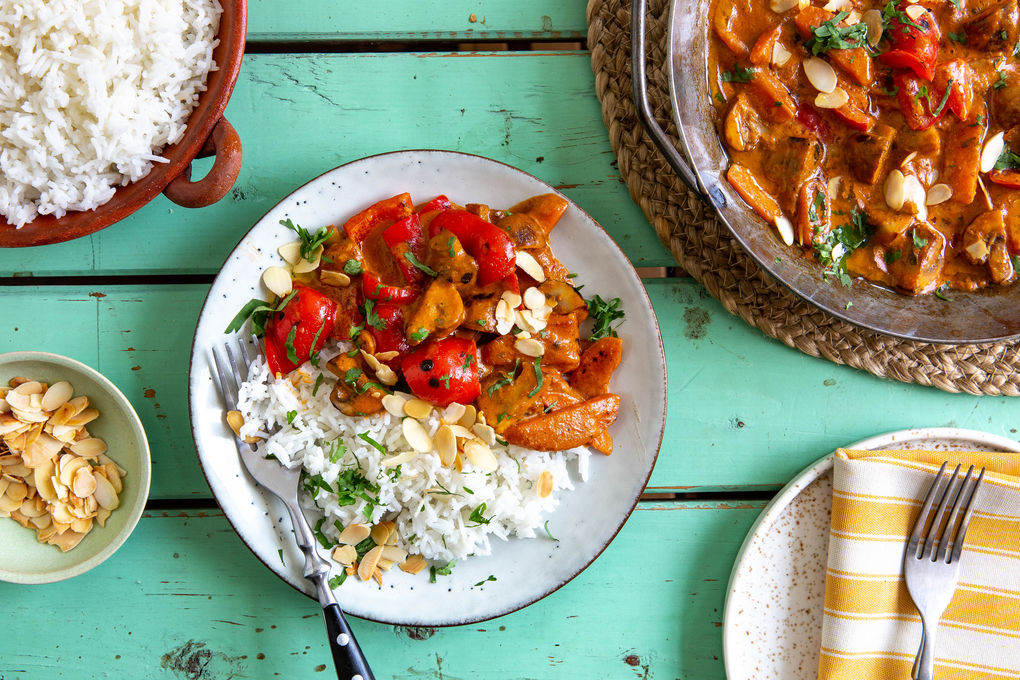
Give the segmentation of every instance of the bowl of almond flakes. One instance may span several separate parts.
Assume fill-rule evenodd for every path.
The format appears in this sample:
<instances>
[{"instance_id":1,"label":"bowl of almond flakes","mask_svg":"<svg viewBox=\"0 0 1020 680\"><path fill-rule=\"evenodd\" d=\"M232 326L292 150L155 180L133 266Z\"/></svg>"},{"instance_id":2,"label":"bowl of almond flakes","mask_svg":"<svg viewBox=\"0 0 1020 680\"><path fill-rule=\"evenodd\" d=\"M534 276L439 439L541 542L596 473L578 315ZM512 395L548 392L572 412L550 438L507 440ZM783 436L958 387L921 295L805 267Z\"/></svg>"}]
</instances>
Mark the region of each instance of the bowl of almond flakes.
<instances>
[{"instance_id":1,"label":"bowl of almond flakes","mask_svg":"<svg viewBox=\"0 0 1020 680\"><path fill-rule=\"evenodd\" d=\"M42 352L14 352L0 355L0 581L29 584L50 583L81 574L103 562L125 542L141 516L149 492L150 458L146 434L132 406L116 386L91 367L69 358Z\"/></svg>"}]
</instances>

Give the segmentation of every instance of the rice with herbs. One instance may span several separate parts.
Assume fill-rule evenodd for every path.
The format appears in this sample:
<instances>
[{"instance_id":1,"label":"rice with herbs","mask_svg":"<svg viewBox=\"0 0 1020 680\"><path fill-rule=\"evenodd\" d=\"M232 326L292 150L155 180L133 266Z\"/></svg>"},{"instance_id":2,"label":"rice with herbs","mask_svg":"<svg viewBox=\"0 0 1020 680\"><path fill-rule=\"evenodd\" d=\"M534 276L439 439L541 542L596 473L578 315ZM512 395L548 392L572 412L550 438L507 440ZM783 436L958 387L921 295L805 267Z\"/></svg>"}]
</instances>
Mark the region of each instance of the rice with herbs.
<instances>
[{"instance_id":1,"label":"rice with herbs","mask_svg":"<svg viewBox=\"0 0 1020 680\"><path fill-rule=\"evenodd\" d=\"M334 543L341 529L351 523L374 524L388 519L397 522L398 544L410 553L441 562L490 553L493 540L535 537L558 504L557 492L573 489L573 479L587 481L590 451L582 447L563 452L541 452L499 443L492 448L498 462L496 471L486 475L465 459L461 470L442 465L436 452L421 453L397 466L387 466L387 459L412 449L403 436L400 419L386 412L359 418L345 416L332 406L329 396L336 378L308 363L283 378L273 378L263 363L257 360L240 391L239 408L245 420L241 435L263 436L279 425L280 430L258 445L262 454L273 455L286 464L301 464L305 470L302 501L309 510L315 509L325 517L316 524L326 540ZM539 476L547 469L553 476L553 493L542 499L537 491ZM440 411L434 410L425 427L432 436L440 426ZM318 365L325 367L325 356Z\"/></svg>"}]
</instances>

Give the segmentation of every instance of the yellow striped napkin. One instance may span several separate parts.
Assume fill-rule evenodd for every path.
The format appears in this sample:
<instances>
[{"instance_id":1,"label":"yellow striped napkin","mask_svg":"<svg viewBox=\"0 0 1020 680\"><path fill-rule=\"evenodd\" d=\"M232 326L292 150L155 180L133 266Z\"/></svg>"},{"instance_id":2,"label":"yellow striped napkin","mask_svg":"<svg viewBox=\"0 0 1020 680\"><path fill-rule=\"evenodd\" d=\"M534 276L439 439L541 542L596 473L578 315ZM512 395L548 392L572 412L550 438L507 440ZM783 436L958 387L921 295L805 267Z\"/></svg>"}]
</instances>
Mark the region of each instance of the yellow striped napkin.
<instances>
[{"instance_id":1,"label":"yellow striped napkin","mask_svg":"<svg viewBox=\"0 0 1020 680\"><path fill-rule=\"evenodd\" d=\"M921 623L903 579L902 564L905 543L918 517L925 494L943 460L988 468L967 534L958 588L941 622L936 643L936 679L941 680L1020 678L1020 454L905 451L839 451L835 457L833 501L825 592L824 616L819 673L819 680L908 680L921 635Z\"/></svg>"}]
</instances>

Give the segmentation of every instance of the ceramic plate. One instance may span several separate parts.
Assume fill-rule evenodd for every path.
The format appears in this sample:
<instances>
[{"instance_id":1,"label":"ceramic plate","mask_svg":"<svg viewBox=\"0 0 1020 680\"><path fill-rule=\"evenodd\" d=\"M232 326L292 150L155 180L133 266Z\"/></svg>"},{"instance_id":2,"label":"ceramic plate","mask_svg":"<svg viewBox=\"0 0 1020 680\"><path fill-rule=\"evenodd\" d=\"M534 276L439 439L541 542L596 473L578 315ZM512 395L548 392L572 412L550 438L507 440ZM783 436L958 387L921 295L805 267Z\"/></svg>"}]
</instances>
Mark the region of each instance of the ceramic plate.
<instances>
[{"instance_id":1,"label":"ceramic plate","mask_svg":"<svg viewBox=\"0 0 1020 680\"><path fill-rule=\"evenodd\" d=\"M50 383L66 380L74 387L76 396L85 395L101 415L87 426L89 432L107 442L109 456L126 471L120 507L111 514L104 527L95 526L76 547L66 553L53 546L39 543L34 532L22 527L11 519L0 519L0 581L30 584L49 583L69 578L85 572L106 560L127 540L142 514L148 496L150 479L150 455L146 436L140 420L129 402L114 384L90 367L67 357L41 352L13 352L0 355L0 383L5 385L13 377L22 376Z\"/></svg>"},{"instance_id":2,"label":"ceramic plate","mask_svg":"<svg viewBox=\"0 0 1020 680\"><path fill-rule=\"evenodd\" d=\"M723 647L727 678L731 680L778 678L785 680L816 680L823 613L825 572L828 552L827 546L832 494L833 454L829 454L802 472L782 490L765 509L752 527L740 550L730 578L724 613ZM1020 451L1020 444L1007 438L975 431L949 428L928 428L889 433L848 445L843 448L868 450L893 449L996 451Z\"/></svg>"},{"instance_id":3,"label":"ceramic plate","mask_svg":"<svg viewBox=\"0 0 1020 680\"><path fill-rule=\"evenodd\" d=\"M395 569L386 573L383 587L351 578L335 592L343 609L359 617L401 625L455 625L483 620L514 611L544 597L576 576L604 550L629 516L652 470L662 438L666 400L665 365L658 325L641 281L617 245L585 212L572 203L551 236L555 253L583 285L585 296L621 297L627 318L619 331L625 346L622 364L614 376L613 389L622 396L621 414L611 430L615 443L613 455L592 457L590 481L561 496L560 507L550 516L549 530L559 541L543 538L510 541L494 546L493 555L459 562L451 574L430 585L427 574L409 575ZM200 461L213 492L240 537L265 564L287 582L311 596L314 592L302 575L303 560L293 540L283 504L264 495L242 470L232 439L222 420L223 407L210 372L210 346L225 342L224 326L249 299L267 297L259 282L262 270L281 261L276 248L294 237L278 223L287 217L308 228L341 223L372 203L404 191L423 202L443 193L458 203L477 202L505 208L533 195L556 191L547 184L515 168L481 157L445 151L404 151L370 157L334 169L304 185L275 207L253 227L230 255L208 294L196 331L191 361L190 400L192 426Z\"/></svg>"}]
</instances>

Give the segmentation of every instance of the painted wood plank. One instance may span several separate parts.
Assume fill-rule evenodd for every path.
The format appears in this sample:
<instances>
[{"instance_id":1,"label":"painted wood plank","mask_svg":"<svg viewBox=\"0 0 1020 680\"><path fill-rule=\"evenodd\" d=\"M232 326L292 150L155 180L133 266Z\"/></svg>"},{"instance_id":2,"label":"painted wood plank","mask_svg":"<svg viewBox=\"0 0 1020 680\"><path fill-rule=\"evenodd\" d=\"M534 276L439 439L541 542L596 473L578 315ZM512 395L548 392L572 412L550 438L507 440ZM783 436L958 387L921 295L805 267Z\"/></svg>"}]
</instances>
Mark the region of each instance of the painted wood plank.
<instances>
[{"instance_id":1,"label":"painted wood plank","mask_svg":"<svg viewBox=\"0 0 1020 680\"><path fill-rule=\"evenodd\" d=\"M93 274L215 273L242 235L271 207L299 186L331 168L365 156L399 149L442 148L483 155L514 165L562 189L606 227L637 266L667 266L675 263L620 181L597 99L587 53L560 53L308 55L249 55L226 113L242 138L246 160L234 191L216 205L198 210L180 209L161 196L129 218L89 237L63 244L33 248L0 250L0 277L15 275L55 276ZM393 193L403 190L396 179ZM210 164L203 160L198 175Z\"/></svg>"},{"instance_id":2,"label":"painted wood plank","mask_svg":"<svg viewBox=\"0 0 1020 680\"><path fill-rule=\"evenodd\" d=\"M0 583L0 593L10 620L46 621L46 634L6 636L0 640L0 676L7 680L135 677L174 680L334 676L317 605L276 578L241 543L223 517L215 513L148 513L124 547L107 562L73 581L31 588ZM400 680L486 678L490 680L626 678L724 678L720 629L727 578L738 547L762 505L642 504L607 551L573 582L531 607L492 621L456 628L407 630L352 618L352 625L378 679Z\"/></svg>"},{"instance_id":3,"label":"painted wood plank","mask_svg":"<svg viewBox=\"0 0 1020 680\"><path fill-rule=\"evenodd\" d=\"M581 39L587 34L584 0L519 0L515 2L480 3L475 0L446 0L425 6L409 0L362 4L354 12L350 5L329 0L304 0L297 12L293 5L267 0L249 0L248 42L267 40L461 40Z\"/></svg>"}]
</instances>

